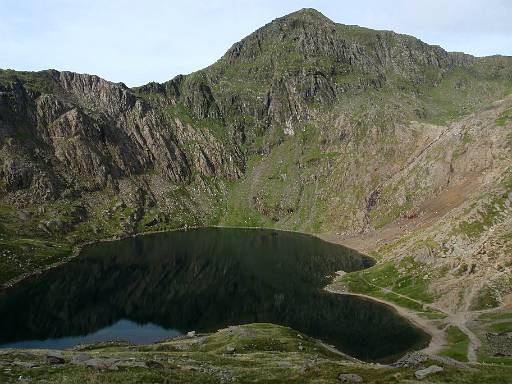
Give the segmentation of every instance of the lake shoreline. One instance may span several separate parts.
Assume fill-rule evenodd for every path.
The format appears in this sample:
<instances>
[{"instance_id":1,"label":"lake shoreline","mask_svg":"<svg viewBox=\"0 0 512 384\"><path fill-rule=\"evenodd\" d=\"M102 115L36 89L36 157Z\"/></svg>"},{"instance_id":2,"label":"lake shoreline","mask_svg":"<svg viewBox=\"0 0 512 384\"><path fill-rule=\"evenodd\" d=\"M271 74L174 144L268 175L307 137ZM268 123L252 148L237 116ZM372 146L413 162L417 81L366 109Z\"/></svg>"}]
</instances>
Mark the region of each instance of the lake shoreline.
<instances>
[{"instance_id":1,"label":"lake shoreline","mask_svg":"<svg viewBox=\"0 0 512 384\"><path fill-rule=\"evenodd\" d=\"M430 336L430 339L428 345L420 349L412 349L416 352L421 352L429 354L436 354L441 351L442 347L445 342L444 332L436 327L432 322L419 316L413 311L386 300L359 293L347 292L334 289L329 285L324 288L326 291L334 294L359 297L377 302L387 306L401 317L406 319L412 324Z\"/></svg>"},{"instance_id":2,"label":"lake shoreline","mask_svg":"<svg viewBox=\"0 0 512 384\"><path fill-rule=\"evenodd\" d=\"M355 249L348 247L341 243L327 240L321 235L291 230L285 230L272 228L260 227L226 226L199 226L193 227L178 228L169 230L157 230L144 232L123 236L118 236L86 242L74 246L70 254L61 260L45 267L20 276L5 283L2 288L6 289L24 281L29 278L45 272L65 264L74 259L81 254L84 248L90 245L116 241L156 234L182 232L204 229L224 229L263 230L292 233L314 237L324 242L339 245L368 259L374 264L377 263L375 259ZM340 291L330 288L332 280L323 289L331 293L352 296L357 296L373 302L377 302L385 305L396 314L406 320L413 326L425 333L430 339L427 346L420 349L415 347L410 350L434 353L440 349L439 334L433 326L413 312L405 309L385 300L380 299L366 295Z\"/></svg>"},{"instance_id":3,"label":"lake shoreline","mask_svg":"<svg viewBox=\"0 0 512 384\"><path fill-rule=\"evenodd\" d=\"M168 233L211 228L226 229L253 229L270 230L307 235L312 236L331 244L340 245L348 249L359 253L376 263L376 260L370 256L354 248L347 246L342 243L327 239L323 237L326 234L317 234L292 230L286 229L280 229L265 227L225 226L213 226L194 226L171 229L147 231L121 236L108 237L96 240L80 243L73 246L70 254L61 260L46 266L42 268L38 268L30 272L24 273L3 283L0 288L0 291L11 287L33 276L40 274L64 264L65 264L80 255L84 247L95 244L106 242L110 242L133 238L147 235L163 233Z\"/></svg>"}]
</instances>

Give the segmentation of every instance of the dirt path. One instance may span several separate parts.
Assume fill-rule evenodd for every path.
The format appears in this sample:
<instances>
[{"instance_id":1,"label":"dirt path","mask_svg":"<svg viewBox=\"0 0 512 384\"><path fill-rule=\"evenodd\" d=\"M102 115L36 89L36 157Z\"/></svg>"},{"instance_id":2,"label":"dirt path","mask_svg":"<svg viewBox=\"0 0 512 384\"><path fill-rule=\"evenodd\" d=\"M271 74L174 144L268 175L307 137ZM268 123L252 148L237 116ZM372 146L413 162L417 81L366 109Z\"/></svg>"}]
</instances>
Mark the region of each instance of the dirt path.
<instances>
[{"instance_id":1,"label":"dirt path","mask_svg":"<svg viewBox=\"0 0 512 384\"><path fill-rule=\"evenodd\" d=\"M324 288L329 292L343 295L360 297L381 303L393 308L399 315L407 319L413 324L427 333L431 336L431 339L429 345L421 350L420 351L425 353L434 354L440 352L445 343L444 332L436 327L431 320L425 319L421 317L415 312L397 305L389 301L363 294L345 292L329 287Z\"/></svg>"},{"instance_id":2,"label":"dirt path","mask_svg":"<svg viewBox=\"0 0 512 384\"><path fill-rule=\"evenodd\" d=\"M473 296L478 289L474 288L470 294L466 296L464 310L453 313L445 310L436 306L393 291L387 288L381 287L369 281L363 277L366 283L371 286L378 289L382 292L395 295L398 297L414 302L424 307L446 315L447 316L441 320L447 324L441 330L437 327L433 320L426 319L419 316L417 312L400 306L392 302L376 297L368 295L341 291L328 286L326 290L333 293L362 297L376 301L392 307L398 314L407 319L412 323L429 334L431 338L429 345L420 351L425 353L436 354L440 352L447 344L445 334L445 330L450 326L458 327L463 333L467 335L469 342L467 350L467 357L468 361L474 363L478 362L477 353L478 348L481 346L481 342L477 335L467 327L467 323L475 318L476 315L483 311L469 311L469 307Z\"/></svg>"},{"instance_id":3,"label":"dirt path","mask_svg":"<svg viewBox=\"0 0 512 384\"><path fill-rule=\"evenodd\" d=\"M352 236L341 236L330 233L319 236L325 240L343 245L364 253L376 250L385 244L393 241L414 231L430 226L467 200L470 194L475 191L477 186L481 184L481 178L476 177L469 177L463 182L446 189L433 199L425 201L418 209L418 214L410 218L402 218L379 229ZM435 306L393 291L388 288L378 286L366 280L366 283L386 293L395 295L400 298L409 300L425 307L447 315L443 320L446 324L458 327L469 339L467 354L468 361L477 362L477 350L481 346L481 342L477 335L468 328L467 324L476 317L476 313L469 310L471 301L476 293L477 288L465 297L465 302L462 310L449 311L448 309ZM419 317L414 311L402 308L388 301L364 295L359 296L368 297L391 306L405 317L432 335L432 342L423 352L438 353L446 343L444 330L440 330L430 321Z\"/></svg>"},{"instance_id":4,"label":"dirt path","mask_svg":"<svg viewBox=\"0 0 512 384\"><path fill-rule=\"evenodd\" d=\"M410 321L415 325L431 335L431 340L428 346L420 351L425 353L434 354L439 353L446 344L445 329L450 326L455 326L468 336L469 342L467 352L467 358L469 362L475 363L478 361L477 354L477 349L481 346L481 342L477 335L467 327L467 323L475 318L476 314L484 311L462 311L455 313L450 313L430 304L426 303L375 285L371 284L384 292L393 294L397 296L417 303L425 307L442 313L448 316L441 320L447 324L443 329L439 329L434 323L434 321L420 317L415 311L405 308L386 300L363 294L342 292L331 288L325 288L330 292L367 298L387 305L393 308L397 313Z\"/></svg>"},{"instance_id":5,"label":"dirt path","mask_svg":"<svg viewBox=\"0 0 512 384\"><path fill-rule=\"evenodd\" d=\"M425 308L429 308L442 313L448 316L442 320L447 323L446 324L445 328L440 331L442 334L442 342L437 351L438 352L442 346L446 344L444 333L444 329L451 325L457 327L468 337L469 341L467 352L467 360L474 363L478 361L477 354L477 350L481 347L481 342L477 335L467 327L467 323L475 318L475 313L469 310L470 305L474 296L479 290L478 286L473 286L470 294L466 295L465 298L464 310L455 312L450 312L431 304L423 302L393 291L387 288L380 287L364 279L366 283L384 292L393 294L399 297L412 301L421 305ZM412 310L408 312L414 313ZM431 353L436 353L434 352L428 351Z\"/></svg>"},{"instance_id":6,"label":"dirt path","mask_svg":"<svg viewBox=\"0 0 512 384\"><path fill-rule=\"evenodd\" d=\"M456 313L451 316L450 319L453 324L459 327L459 329L467 335L469 339L467 354L468 362L478 362L477 350L481 347L481 341L477 335L473 331L468 328L467 324L481 314L490 311L472 311L469 309L474 298L478 293L482 286L482 281L485 280L485 276L480 279L478 283L473 285L470 292L464 298L463 310ZM496 310L495 308L491 310Z\"/></svg>"}]
</instances>

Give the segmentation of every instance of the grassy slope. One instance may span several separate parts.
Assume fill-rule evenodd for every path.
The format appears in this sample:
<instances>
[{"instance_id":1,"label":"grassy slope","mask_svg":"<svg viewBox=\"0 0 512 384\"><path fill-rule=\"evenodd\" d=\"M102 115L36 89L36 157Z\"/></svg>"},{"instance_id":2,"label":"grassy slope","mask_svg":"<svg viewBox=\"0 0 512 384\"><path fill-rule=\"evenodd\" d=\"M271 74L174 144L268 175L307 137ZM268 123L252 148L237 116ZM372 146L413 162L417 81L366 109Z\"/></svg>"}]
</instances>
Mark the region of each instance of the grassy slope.
<instances>
[{"instance_id":1,"label":"grassy slope","mask_svg":"<svg viewBox=\"0 0 512 384\"><path fill-rule=\"evenodd\" d=\"M225 329L213 334L172 340L164 343L138 347L109 346L105 347L91 347L82 352L68 351L64 353L66 364L52 366L44 362L44 351L19 352L15 351L5 352L0 355L0 381L10 383L29 378L33 381L44 380L51 383L118 383L127 382L150 383L253 383L257 382L274 383L323 383L336 382L339 373L351 373L360 375L366 383L406 383L417 382L414 377L414 369L399 369L352 362L329 351L315 341L288 328L267 324L255 324ZM473 369L463 369L445 365L443 372L430 375L427 381L431 383L512 383L512 368L494 365L480 366ZM145 364L152 368L123 367L113 370L98 370L68 363L72 357L84 353L97 358L111 358ZM3 365L14 361L37 363L36 368L25 368L18 365ZM433 365L433 361L426 361L423 366Z\"/></svg>"}]
</instances>

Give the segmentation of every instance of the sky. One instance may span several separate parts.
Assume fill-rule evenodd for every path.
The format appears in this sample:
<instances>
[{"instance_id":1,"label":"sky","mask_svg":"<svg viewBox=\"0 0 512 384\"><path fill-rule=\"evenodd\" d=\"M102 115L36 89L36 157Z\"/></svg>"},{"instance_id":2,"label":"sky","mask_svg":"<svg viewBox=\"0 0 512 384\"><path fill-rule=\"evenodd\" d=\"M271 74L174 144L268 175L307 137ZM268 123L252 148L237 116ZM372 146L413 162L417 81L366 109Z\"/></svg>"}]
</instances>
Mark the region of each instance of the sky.
<instances>
[{"instance_id":1,"label":"sky","mask_svg":"<svg viewBox=\"0 0 512 384\"><path fill-rule=\"evenodd\" d=\"M218 0L136 0L0 0L0 68L22 70L56 69L95 74L112 81L123 82L129 86L137 86L153 81L163 82L179 74L187 74L212 64L233 44L263 25L278 17L306 7L317 9L336 23L351 24L413 35L428 43L439 45L450 51L461 51L478 56L500 54L512 56L512 0L263 0L240 0L236 1Z\"/></svg>"}]
</instances>

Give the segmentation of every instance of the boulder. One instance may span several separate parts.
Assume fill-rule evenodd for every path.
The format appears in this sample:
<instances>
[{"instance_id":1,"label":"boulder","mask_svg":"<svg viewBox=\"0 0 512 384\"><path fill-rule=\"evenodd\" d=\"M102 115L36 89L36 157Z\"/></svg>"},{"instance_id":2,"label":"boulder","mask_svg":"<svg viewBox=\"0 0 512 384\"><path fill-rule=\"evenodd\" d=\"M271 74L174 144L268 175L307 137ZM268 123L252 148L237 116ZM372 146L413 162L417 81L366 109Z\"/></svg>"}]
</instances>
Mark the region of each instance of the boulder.
<instances>
[{"instance_id":1,"label":"boulder","mask_svg":"<svg viewBox=\"0 0 512 384\"><path fill-rule=\"evenodd\" d=\"M48 351L46 355L46 359L47 363L52 364L64 364L65 362L65 360L63 356L61 351Z\"/></svg>"},{"instance_id":2,"label":"boulder","mask_svg":"<svg viewBox=\"0 0 512 384\"><path fill-rule=\"evenodd\" d=\"M420 380L431 374L443 371L444 369L441 367L436 365L432 365L427 368L418 370L415 373L415 377Z\"/></svg>"},{"instance_id":3,"label":"boulder","mask_svg":"<svg viewBox=\"0 0 512 384\"><path fill-rule=\"evenodd\" d=\"M71 362L71 364L78 365L85 365L85 362L91 359L91 356L83 353L82 353L72 357Z\"/></svg>"},{"instance_id":4,"label":"boulder","mask_svg":"<svg viewBox=\"0 0 512 384\"><path fill-rule=\"evenodd\" d=\"M304 374L309 371L314 367L314 363L313 361L309 359L305 359L300 369L298 370L303 374Z\"/></svg>"},{"instance_id":5,"label":"boulder","mask_svg":"<svg viewBox=\"0 0 512 384\"><path fill-rule=\"evenodd\" d=\"M427 361L430 357L429 355L418 352L413 352L407 354L391 365L392 367L399 368L420 368L420 366L424 366L423 363Z\"/></svg>"},{"instance_id":6,"label":"boulder","mask_svg":"<svg viewBox=\"0 0 512 384\"><path fill-rule=\"evenodd\" d=\"M360 376L356 374L350 373L342 373L338 375L338 379L339 379L341 383L361 383L363 382L363 378Z\"/></svg>"},{"instance_id":7,"label":"boulder","mask_svg":"<svg viewBox=\"0 0 512 384\"><path fill-rule=\"evenodd\" d=\"M39 366L39 364L34 362L29 362L16 360L12 362L12 366L13 365L24 368L31 369L29 368L34 368Z\"/></svg>"},{"instance_id":8,"label":"boulder","mask_svg":"<svg viewBox=\"0 0 512 384\"><path fill-rule=\"evenodd\" d=\"M231 346L227 346L226 348L226 352L228 353L232 353L231 354L235 352L235 347Z\"/></svg>"},{"instance_id":9,"label":"boulder","mask_svg":"<svg viewBox=\"0 0 512 384\"><path fill-rule=\"evenodd\" d=\"M83 364L94 369L105 370L103 369L116 370L118 369L116 363L120 360L113 358L91 358L93 359L86 360Z\"/></svg>"}]
</instances>

